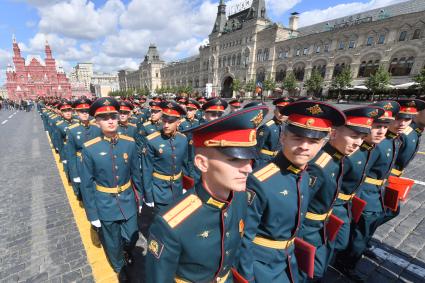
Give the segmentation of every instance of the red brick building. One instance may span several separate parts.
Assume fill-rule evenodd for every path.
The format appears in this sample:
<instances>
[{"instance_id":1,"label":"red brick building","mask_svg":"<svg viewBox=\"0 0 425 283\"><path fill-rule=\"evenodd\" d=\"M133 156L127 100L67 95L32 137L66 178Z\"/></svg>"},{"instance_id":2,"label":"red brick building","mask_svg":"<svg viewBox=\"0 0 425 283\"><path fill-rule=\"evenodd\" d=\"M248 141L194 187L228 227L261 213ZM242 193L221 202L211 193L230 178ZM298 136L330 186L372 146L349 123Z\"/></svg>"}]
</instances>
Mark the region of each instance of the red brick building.
<instances>
[{"instance_id":1,"label":"red brick building","mask_svg":"<svg viewBox=\"0 0 425 283\"><path fill-rule=\"evenodd\" d=\"M57 97L70 99L72 95L70 83L63 70L61 67L57 68L55 59L52 56L52 52L48 43L46 41L45 52L45 62L37 56L28 56L26 61L21 55L20 49L15 39L13 39L13 62L14 66L13 67L9 65L6 72L6 86L9 99L15 100L28 99L34 99L38 97Z\"/></svg>"}]
</instances>

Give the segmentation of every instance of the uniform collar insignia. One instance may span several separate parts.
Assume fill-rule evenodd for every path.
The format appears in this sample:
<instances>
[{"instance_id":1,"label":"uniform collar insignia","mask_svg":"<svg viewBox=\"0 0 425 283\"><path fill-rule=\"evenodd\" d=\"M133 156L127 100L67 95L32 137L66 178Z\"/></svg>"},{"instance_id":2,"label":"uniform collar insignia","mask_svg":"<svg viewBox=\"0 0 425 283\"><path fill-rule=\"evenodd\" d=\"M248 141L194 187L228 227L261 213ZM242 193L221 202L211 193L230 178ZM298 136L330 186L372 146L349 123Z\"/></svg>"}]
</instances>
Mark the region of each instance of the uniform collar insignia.
<instances>
[{"instance_id":1,"label":"uniform collar insignia","mask_svg":"<svg viewBox=\"0 0 425 283\"><path fill-rule=\"evenodd\" d=\"M224 207L225 203L223 202L221 202L211 197L210 197L207 202L207 204L209 204L218 208L221 209Z\"/></svg>"},{"instance_id":2,"label":"uniform collar insignia","mask_svg":"<svg viewBox=\"0 0 425 283\"><path fill-rule=\"evenodd\" d=\"M389 131L387 133L387 137L392 138L393 139L397 137L397 135Z\"/></svg>"},{"instance_id":3,"label":"uniform collar insignia","mask_svg":"<svg viewBox=\"0 0 425 283\"><path fill-rule=\"evenodd\" d=\"M290 164L287 168L287 170L295 174L299 174L301 171L301 169L297 168L291 164L291 166Z\"/></svg>"}]
</instances>

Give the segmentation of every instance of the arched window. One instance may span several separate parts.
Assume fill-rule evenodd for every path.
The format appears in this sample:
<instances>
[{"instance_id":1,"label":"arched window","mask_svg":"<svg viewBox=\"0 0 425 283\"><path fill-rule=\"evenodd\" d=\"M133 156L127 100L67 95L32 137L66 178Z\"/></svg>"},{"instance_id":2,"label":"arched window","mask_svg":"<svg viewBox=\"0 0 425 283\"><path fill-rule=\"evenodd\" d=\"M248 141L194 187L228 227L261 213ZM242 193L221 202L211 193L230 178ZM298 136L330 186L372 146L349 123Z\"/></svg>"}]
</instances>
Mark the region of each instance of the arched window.
<instances>
[{"instance_id":1,"label":"arched window","mask_svg":"<svg viewBox=\"0 0 425 283\"><path fill-rule=\"evenodd\" d=\"M266 48L264 51L263 57L263 61L267 61L269 58L269 48Z\"/></svg>"},{"instance_id":2,"label":"arched window","mask_svg":"<svg viewBox=\"0 0 425 283\"><path fill-rule=\"evenodd\" d=\"M236 64L236 57L235 53L232 57L232 66L235 66Z\"/></svg>"},{"instance_id":3,"label":"arched window","mask_svg":"<svg viewBox=\"0 0 425 283\"><path fill-rule=\"evenodd\" d=\"M324 79L326 72L326 63L320 64L322 63L319 63L313 66L313 70L317 70L321 75Z\"/></svg>"},{"instance_id":4,"label":"arched window","mask_svg":"<svg viewBox=\"0 0 425 283\"><path fill-rule=\"evenodd\" d=\"M276 73L275 77L275 81L277 82L281 82L285 79L286 75L286 68L284 67L280 67Z\"/></svg>"},{"instance_id":5,"label":"arched window","mask_svg":"<svg viewBox=\"0 0 425 283\"><path fill-rule=\"evenodd\" d=\"M362 61L361 65L360 66L358 76L361 77L369 77L374 74L375 74L379 67L380 60L370 60L368 61Z\"/></svg>"},{"instance_id":6,"label":"arched window","mask_svg":"<svg viewBox=\"0 0 425 283\"><path fill-rule=\"evenodd\" d=\"M339 73L340 75L342 71L346 66L344 61L343 63L339 64L339 63L334 66L333 75L333 77L335 77L339 75Z\"/></svg>"},{"instance_id":7,"label":"arched window","mask_svg":"<svg viewBox=\"0 0 425 283\"><path fill-rule=\"evenodd\" d=\"M261 68L257 70L256 77L256 82L263 82L265 79L265 70Z\"/></svg>"},{"instance_id":8,"label":"arched window","mask_svg":"<svg viewBox=\"0 0 425 283\"><path fill-rule=\"evenodd\" d=\"M413 34L412 36L412 40L419 39L421 36L421 29L416 29Z\"/></svg>"},{"instance_id":9,"label":"arched window","mask_svg":"<svg viewBox=\"0 0 425 283\"><path fill-rule=\"evenodd\" d=\"M231 66L231 55L228 55L227 60L227 66Z\"/></svg>"},{"instance_id":10,"label":"arched window","mask_svg":"<svg viewBox=\"0 0 425 283\"><path fill-rule=\"evenodd\" d=\"M390 63L389 72L394 76L406 76L410 75L414 62L415 57L411 56L407 58L405 57L397 58L393 58Z\"/></svg>"},{"instance_id":11,"label":"arched window","mask_svg":"<svg viewBox=\"0 0 425 283\"><path fill-rule=\"evenodd\" d=\"M296 66L293 71L294 75L298 82L299 81L303 81L305 72L305 66L302 64L300 64Z\"/></svg>"},{"instance_id":12,"label":"arched window","mask_svg":"<svg viewBox=\"0 0 425 283\"><path fill-rule=\"evenodd\" d=\"M262 60L262 51L260 48L257 53L257 62L261 62Z\"/></svg>"},{"instance_id":13,"label":"arched window","mask_svg":"<svg viewBox=\"0 0 425 283\"><path fill-rule=\"evenodd\" d=\"M241 63L241 56L240 52L237 56L237 65L239 66Z\"/></svg>"},{"instance_id":14,"label":"arched window","mask_svg":"<svg viewBox=\"0 0 425 283\"><path fill-rule=\"evenodd\" d=\"M278 59L283 59L284 57L284 52L283 48L280 48L278 52Z\"/></svg>"}]
</instances>

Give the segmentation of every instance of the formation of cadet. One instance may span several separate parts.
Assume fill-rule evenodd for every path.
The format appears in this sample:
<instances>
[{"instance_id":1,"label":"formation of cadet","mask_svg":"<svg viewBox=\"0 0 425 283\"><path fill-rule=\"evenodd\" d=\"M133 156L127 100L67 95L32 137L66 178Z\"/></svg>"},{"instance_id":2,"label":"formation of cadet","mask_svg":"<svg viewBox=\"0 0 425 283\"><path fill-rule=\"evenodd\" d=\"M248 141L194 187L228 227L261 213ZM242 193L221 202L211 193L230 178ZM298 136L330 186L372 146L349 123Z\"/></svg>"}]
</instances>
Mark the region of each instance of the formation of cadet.
<instances>
[{"instance_id":1,"label":"formation of cadet","mask_svg":"<svg viewBox=\"0 0 425 283\"><path fill-rule=\"evenodd\" d=\"M98 233L108 259L121 282L128 282L128 266L135 266L132 251L139 236L137 218L145 203L155 214L149 230L145 266L145 282L323 282L329 264L355 281L362 282L366 279L355 267L363 255L374 256L370 241L377 228L400 213L399 195L394 198L387 197L389 180L404 181L401 176L418 151L420 139L425 126L425 101L420 99L387 100L341 111L328 103L302 99L295 101L285 97L274 100L274 114L271 120L263 121L269 108L261 102L251 102L242 107L242 101L237 99L227 102L222 98L194 99L179 96L174 101L155 98L145 108L146 98L118 101L110 97L98 99L92 103L86 98L70 101L41 100L38 104L43 123L77 198L82 201L89 221Z\"/></svg>"}]
</instances>

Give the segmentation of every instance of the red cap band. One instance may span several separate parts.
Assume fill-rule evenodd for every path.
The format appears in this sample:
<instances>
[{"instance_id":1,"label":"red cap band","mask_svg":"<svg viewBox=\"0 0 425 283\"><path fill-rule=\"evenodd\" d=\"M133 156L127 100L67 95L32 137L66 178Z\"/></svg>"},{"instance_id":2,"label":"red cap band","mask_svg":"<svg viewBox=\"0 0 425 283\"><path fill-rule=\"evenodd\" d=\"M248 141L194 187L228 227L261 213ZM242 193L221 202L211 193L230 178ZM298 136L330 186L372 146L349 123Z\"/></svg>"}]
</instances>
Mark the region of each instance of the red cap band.
<instances>
[{"instance_id":1,"label":"red cap band","mask_svg":"<svg viewBox=\"0 0 425 283\"><path fill-rule=\"evenodd\" d=\"M99 114L108 113L117 113L117 109L116 111L115 107L111 106L104 106L100 107L96 110L95 115L95 116Z\"/></svg>"},{"instance_id":2,"label":"red cap band","mask_svg":"<svg viewBox=\"0 0 425 283\"><path fill-rule=\"evenodd\" d=\"M168 108L166 108L162 110L163 112L163 114L170 116L180 117L180 113L176 110Z\"/></svg>"},{"instance_id":3,"label":"red cap band","mask_svg":"<svg viewBox=\"0 0 425 283\"><path fill-rule=\"evenodd\" d=\"M346 123L346 125L353 126L368 128L370 129L373 122L373 119L368 117L367 117L347 116Z\"/></svg>"},{"instance_id":4,"label":"red cap band","mask_svg":"<svg viewBox=\"0 0 425 283\"><path fill-rule=\"evenodd\" d=\"M131 111L131 108L126 106L120 106L120 111Z\"/></svg>"},{"instance_id":5,"label":"red cap band","mask_svg":"<svg viewBox=\"0 0 425 283\"><path fill-rule=\"evenodd\" d=\"M225 109L223 105L214 105L209 107L204 111L224 111Z\"/></svg>"},{"instance_id":6,"label":"red cap band","mask_svg":"<svg viewBox=\"0 0 425 283\"><path fill-rule=\"evenodd\" d=\"M285 106L289 104L290 104L290 102L282 101L284 102L277 103L276 106Z\"/></svg>"},{"instance_id":7,"label":"red cap band","mask_svg":"<svg viewBox=\"0 0 425 283\"><path fill-rule=\"evenodd\" d=\"M399 113L404 114L417 114L418 112L416 107L408 106L401 106L400 109Z\"/></svg>"},{"instance_id":8,"label":"red cap band","mask_svg":"<svg viewBox=\"0 0 425 283\"><path fill-rule=\"evenodd\" d=\"M188 103L186 107L188 108L197 109L199 108L194 104L190 103Z\"/></svg>"},{"instance_id":9,"label":"red cap band","mask_svg":"<svg viewBox=\"0 0 425 283\"><path fill-rule=\"evenodd\" d=\"M61 105L60 108L60 110L71 109L72 109L72 106L67 104L63 105Z\"/></svg>"},{"instance_id":10,"label":"red cap band","mask_svg":"<svg viewBox=\"0 0 425 283\"><path fill-rule=\"evenodd\" d=\"M75 109L89 109L90 107L90 105L88 104L84 104L86 103L77 105Z\"/></svg>"},{"instance_id":11,"label":"red cap band","mask_svg":"<svg viewBox=\"0 0 425 283\"><path fill-rule=\"evenodd\" d=\"M231 103L230 105L236 107L240 107L241 105L241 103L239 102L233 102L235 103Z\"/></svg>"},{"instance_id":12,"label":"red cap band","mask_svg":"<svg viewBox=\"0 0 425 283\"><path fill-rule=\"evenodd\" d=\"M193 133L193 142L194 146L199 147L224 147L228 146L239 147L247 147L256 145L256 129L243 129L241 130L233 130L216 132L200 133Z\"/></svg>"},{"instance_id":13,"label":"red cap band","mask_svg":"<svg viewBox=\"0 0 425 283\"><path fill-rule=\"evenodd\" d=\"M306 128L314 130L323 131L330 131L332 126L332 122L326 119L308 116L301 115L299 114L290 114L288 118L288 123L299 127Z\"/></svg>"}]
</instances>

